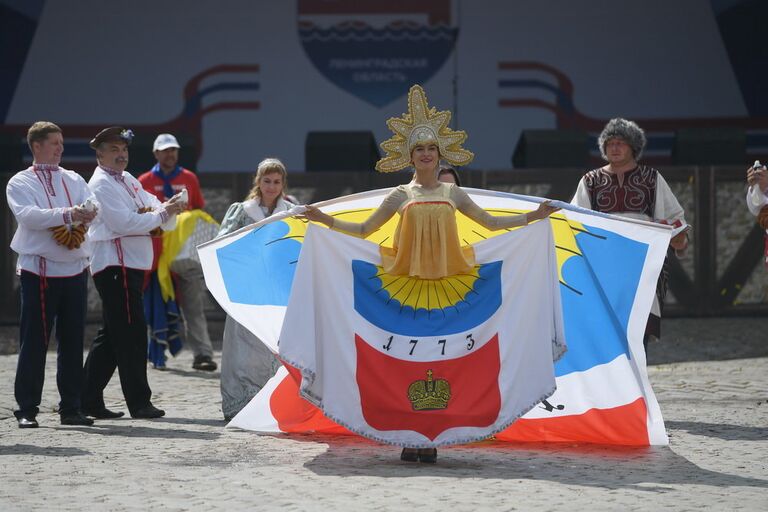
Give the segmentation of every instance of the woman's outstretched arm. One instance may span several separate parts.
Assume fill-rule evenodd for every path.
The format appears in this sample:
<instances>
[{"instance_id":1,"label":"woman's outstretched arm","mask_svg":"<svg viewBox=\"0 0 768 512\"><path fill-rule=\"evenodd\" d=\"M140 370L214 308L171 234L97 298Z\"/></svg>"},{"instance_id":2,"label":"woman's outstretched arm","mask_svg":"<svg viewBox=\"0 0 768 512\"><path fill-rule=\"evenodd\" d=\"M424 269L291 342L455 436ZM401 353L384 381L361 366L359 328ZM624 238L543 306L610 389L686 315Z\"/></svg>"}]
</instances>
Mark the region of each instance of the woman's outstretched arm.
<instances>
[{"instance_id":1,"label":"woman's outstretched arm","mask_svg":"<svg viewBox=\"0 0 768 512\"><path fill-rule=\"evenodd\" d=\"M487 229L491 231L527 225L531 221L542 219L547 217L560 209L550 205L548 201L543 201L535 211L523 214L518 214L498 216L491 215L476 204L469 196L466 192L459 187L453 186L451 192L451 198L456 205L457 209L470 218Z\"/></svg>"},{"instance_id":2,"label":"woman's outstretched arm","mask_svg":"<svg viewBox=\"0 0 768 512\"><path fill-rule=\"evenodd\" d=\"M364 238L380 228L385 223L396 213L399 207L407 197L406 193L399 187L388 194L380 206L362 223L341 220L323 212L318 208L312 205L306 205L307 209L306 213L302 216L308 220L322 223L332 229Z\"/></svg>"}]
</instances>

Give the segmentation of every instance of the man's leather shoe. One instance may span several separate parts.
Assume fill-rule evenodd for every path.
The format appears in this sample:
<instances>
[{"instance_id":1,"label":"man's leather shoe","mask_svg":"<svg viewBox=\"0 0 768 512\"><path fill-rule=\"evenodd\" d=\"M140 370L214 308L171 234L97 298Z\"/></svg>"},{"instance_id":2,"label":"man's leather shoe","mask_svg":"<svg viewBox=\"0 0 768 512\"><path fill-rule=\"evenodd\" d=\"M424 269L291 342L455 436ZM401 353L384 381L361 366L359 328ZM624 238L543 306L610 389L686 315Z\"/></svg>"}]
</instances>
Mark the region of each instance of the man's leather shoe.
<instances>
[{"instance_id":1,"label":"man's leather shoe","mask_svg":"<svg viewBox=\"0 0 768 512\"><path fill-rule=\"evenodd\" d=\"M83 414L98 419L114 419L119 418L124 416L124 413L122 411L118 412L112 411L105 407L95 409L83 408Z\"/></svg>"},{"instance_id":2,"label":"man's leather shoe","mask_svg":"<svg viewBox=\"0 0 768 512\"><path fill-rule=\"evenodd\" d=\"M38 423L35 418L26 417L22 416L22 417L17 418L19 428L38 428Z\"/></svg>"},{"instance_id":3,"label":"man's leather shoe","mask_svg":"<svg viewBox=\"0 0 768 512\"><path fill-rule=\"evenodd\" d=\"M165 415L165 411L157 408L150 404L150 405L144 407L132 412L131 413L132 418L141 419L150 419L157 418L161 417Z\"/></svg>"},{"instance_id":4,"label":"man's leather shoe","mask_svg":"<svg viewBox=\"0 0 768 512\"><path fill-rule=\"evenodd\" d=\"M208 371L214 371L217 369L217 365L210 356L199 355L194 357L192 368L197 370Z\"/></svg>"},{"instance_id":5,"label":"man's leather shoe","mask_svg":"<svg viewBox=\"0 0 768 512\"><path fill-rule=\"evenodd\" d=\"M64 414L60 417L61 425L68 425L89 426L93 425L94 421L79 412L74 413Z\"/></svg>"}]
</instances>

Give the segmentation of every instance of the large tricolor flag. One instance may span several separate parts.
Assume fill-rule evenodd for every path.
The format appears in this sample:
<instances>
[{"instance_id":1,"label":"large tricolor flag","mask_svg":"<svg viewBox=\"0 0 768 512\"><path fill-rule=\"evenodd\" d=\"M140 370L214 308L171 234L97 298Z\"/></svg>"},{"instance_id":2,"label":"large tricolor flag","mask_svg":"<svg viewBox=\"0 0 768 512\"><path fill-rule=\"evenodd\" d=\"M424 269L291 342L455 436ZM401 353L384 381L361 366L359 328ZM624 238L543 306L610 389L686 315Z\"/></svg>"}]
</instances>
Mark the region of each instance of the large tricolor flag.
<instances>
[{"instance_id":1,"label":"large tricolor flag","mask_svg":"<svg viewBox=\"0 0 768 512\"><path fill-rule=\"evenodd\" d=\"M483 439L502 430L555 391L553 360L565 351L555 257L550 224L545 222L476 244L476 266L469 272L438 279L388 275L379 264L379 245L312 225L307 229L280 338L279 357L302 373L301 393L330 419L372 439L402 446L422 447L461 443Z\"/></svg>"},{"instance_id":2,"label":"large tricolor flag","mask_svg":"<svg viewBox=\"0 0 768 512\"><path fill-rule=\"evenodd\" d=\"M488 298L495 262L501 262L499 280L504 283L505 259L533 253L543 261L545 252L524 245L543 231L536 225L550 223L567 351L554 367L557 390L495 436L504 440L591 442L630 445L667 444L667 439L660 411L647 377L642 337L671 232L669 227L623 219L564 205L562 212L545 221L511 231L489 232L458 213L457 220L464 242L475 246L479 264L475 283L483 283ZM277 352L282 329L288 335L295 324L298 330L313 317L308 310L292 312L285 327L286 308L300 288L297 270L308 224L281 214L204 245L199 249L208 287L225 310ZM355 378L362 419L377 432L367 432L345 414L333 409L339 395L328 396L325 379L311 381L312 365L327 357L322 351L307 359L296 357L289 346L284 356L303 368L286 365L229 425L261 432L300 432L351 433L328 416L341 420L355 431L390 442L437 445L476 437L484 429L493 430L514 418L514 407L489 420L494 411L470 425L455 426L448 442L449 431L436 432L424 427L394 441L380 432L403 434L385 418L366 419L366 412L378 410L384 398L377 395L375 405L366 406L366 389L379 389ZM375 245L314 226L308 238L320 237L311 247L340 247L352 264L346 277L313 269L314 280L328 282L328 301L351 300L350 317L361 317L370 328L353 334L354 339L341 341L355 358L343 362L358 375L361 366L382 355L406 363L437 363L434 350L414 361L408 358L425 346L448 351L459 345L453 337L421 337L410 330L434 320L431 303L412 303L412 326L402 319L403 300L394 300L388 291L375 292L377 286L394 289L376 267ZM525 287L511 293L502 291L502 300L484 325L483 337L475 337L473 323L483 318L479 312L455 315L466 324L448 329L457 336L471 334L477 348L498 347L500 368L508 364L505 354L512 342L504 337L500 313L520 312L514 300L539 292ZM345 219L364 220L389 191L380 190L340 198L320 204L322 210ZM533 210L540 199L497 192L466 189L475 202L494 215ZM432 390L431 399L439 394L442 367L426 368L416 365L418 375L406 384ZM394 218L367 239L375 244L389 244L398 218ZM557 321L539 323L537 335L551 335ZM505 389L504 371L500 369L497 385L501 397ZM299 395L302 381L305 395L327 410L329 415ZM390 304L378 305L371 301L386 296ZM402 326L401 334L392 331L393 326ZM326 318L333 327L339 318ZM516 404L520 412L527 408L523 403ZM536 312L547 308L539 302ZM510 321L506 329L518 329ZM442 378L453 391L450 379ZM529 389L540 390L538 382ZM383 340L375 337L390 332ZM386 351L390 335L393 343Z\"/></svg>"}]
</instances>

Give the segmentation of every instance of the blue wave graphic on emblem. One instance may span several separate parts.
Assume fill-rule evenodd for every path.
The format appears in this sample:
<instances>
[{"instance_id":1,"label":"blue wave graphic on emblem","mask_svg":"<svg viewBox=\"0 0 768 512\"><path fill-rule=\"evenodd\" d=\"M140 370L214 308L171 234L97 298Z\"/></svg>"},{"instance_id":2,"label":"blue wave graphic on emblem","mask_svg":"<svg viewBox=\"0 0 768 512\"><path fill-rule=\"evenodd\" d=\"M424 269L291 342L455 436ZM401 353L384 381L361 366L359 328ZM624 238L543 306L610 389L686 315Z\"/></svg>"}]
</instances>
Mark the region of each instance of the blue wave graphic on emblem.
<instances>
[{"instance_id":1,"label":"blue wave graphic on emblem","mask_svg":"<svg viewBox=\"0 0 768 512\"><path fill-rule=\"evenodd\" d=\"M231 302L254 305L264 305L287 306L296 265L302 244L294 239L284 238L289 231L289 227L285 222L277 221L262 226L236 241L216 250L218 261L228 296Z\"/></svg>"},{"instance_id":2,"label":"blue wave graphic on emblem","mask_svg":"<svg viewBox=\"0 0 768 512\"><path fill-rule=\"evenodd\" d=\"M410 306L403 306L398 300L391 300L389 291L383 288L381 279L377 277L378 267L371 263L359 260L352 260L354 296L354 309L370 323L382 329L392 333L409 336L429 336L448 335L470 330L488 320L501 305L501 261L480 265L479 276L462 301L429 310L422 308L415 310Z\"/></svg>"},{"instance_id":3,"label":"blue wave graphic on emblem","mask_svg":"<svg viewBox=\"0 0 768 512\"><path fill-rule=\"evenodd\" d=\"M406 93L413 83L426 83L444 64L454 47L459 29L444 24L392 26L377 28L364 24L347 25L321 28L311 24L305 24L299 27L300 40L307 55L316 68L328 79L338 87L377 107L384 106Z\"/></svg>"},{"instance_id":4,"label":"blue wave graphic on emblem","mask_svg":"<svg viewBox=\"0 0 768 512\"><path fill-rule=\"evenodd\" d=\"M584 257L572 257L563 265L562 274L571 289L561 284L562 305L568 351L555 365L556 376L561 376L610 362L622 354L630 357L627 335L628 322L648 249L648 245L601 229L585 226L589 232L576 234L576 241Z\"/></svg>"},{"instance_id":5,"label":"blue wave graphic on emblem","mask_svg":"<svg viewBox=\"0 0 768 512\"><path fill-rule=\"evenodd\" d=\"M302 42L328 42L332 41L347 42L351 41L358 42L366 42L373 41L378 42L409 41L413 42L422 41L436 41L443 40L453 43L456 36L456 28L443 24L432 25L392 26L381 28L374 28L368 25L354 25L350 24L345 26L337 26L329 28L324 28L313 25L301 26L299 30L300 37Z\"/></svg>"}]
</instances>

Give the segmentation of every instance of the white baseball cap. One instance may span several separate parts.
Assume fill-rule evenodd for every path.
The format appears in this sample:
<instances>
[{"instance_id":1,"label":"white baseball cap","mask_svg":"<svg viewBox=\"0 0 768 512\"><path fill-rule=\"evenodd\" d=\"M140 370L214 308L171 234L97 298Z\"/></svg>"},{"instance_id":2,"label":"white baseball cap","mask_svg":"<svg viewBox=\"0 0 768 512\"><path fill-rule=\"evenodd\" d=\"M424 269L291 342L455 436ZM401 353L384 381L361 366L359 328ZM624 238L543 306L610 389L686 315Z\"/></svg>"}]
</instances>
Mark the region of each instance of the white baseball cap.
<instances>
[{"instance_id":1,"label":"white baseball cap","mask_svg":"<svg viewBox=\"0 0 768 512\"><path fill-rule=\"evenodd\" d=\"M153 147L153 151L162 151L169 148L180 148L177 139L171 134L167 133L163 133L158 135L154 142Z\"/></svg>"}]
</instances>

